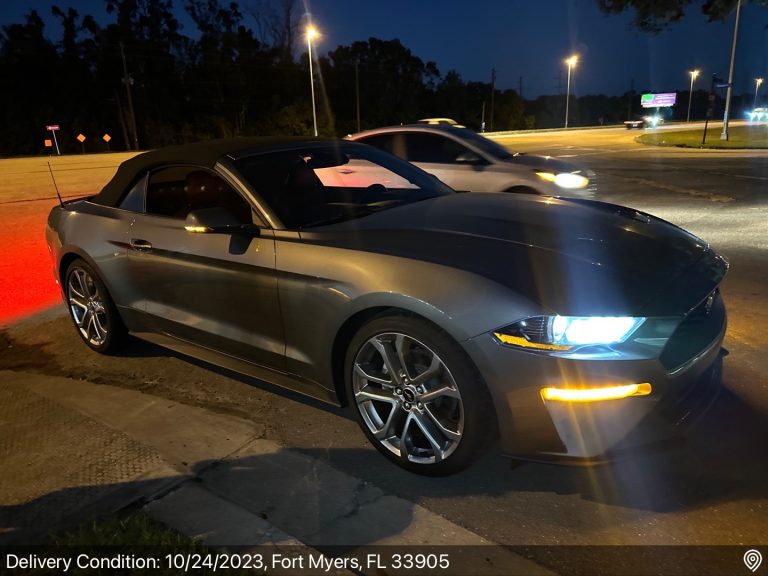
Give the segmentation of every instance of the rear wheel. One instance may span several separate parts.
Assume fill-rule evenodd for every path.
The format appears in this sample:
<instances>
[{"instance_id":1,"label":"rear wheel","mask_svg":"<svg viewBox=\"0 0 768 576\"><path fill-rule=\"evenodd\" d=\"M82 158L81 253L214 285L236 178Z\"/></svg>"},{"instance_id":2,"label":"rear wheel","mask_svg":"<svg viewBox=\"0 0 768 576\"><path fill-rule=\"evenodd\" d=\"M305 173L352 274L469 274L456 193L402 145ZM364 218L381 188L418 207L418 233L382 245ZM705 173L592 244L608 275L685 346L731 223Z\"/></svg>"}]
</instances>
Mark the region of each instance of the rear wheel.
<instances>
[{"instance_id":1,"label":"rear wheel","mask_svg":"<svg viewBox=\"0 0 768 576\"><path fill-rule=\"evenodd\" d=\"M465 467L480 455L495 431L495 421L489 396L480 376L460 346L446 334L425 321L407 316L387 316L375 319L362 327L353 339L347 352L346 365L347 391L361 428L371 442L384 456L405 469L425 475L443 475L455 472Z\"/></svg>"},{"instance_id":2,"label":"rear wheel","mask_svg":"<svg viewBox=\"0 0 768 576\"><path fill-rule=\"evenodd\" d=\"M109 353L117 349L124 339L126 329L112 300L103 283L91 266L81 259L77 259L70 264L65 275L65 292L70 315L79 335L90 348L101 353Z\"/></svg>"}]
</instances>

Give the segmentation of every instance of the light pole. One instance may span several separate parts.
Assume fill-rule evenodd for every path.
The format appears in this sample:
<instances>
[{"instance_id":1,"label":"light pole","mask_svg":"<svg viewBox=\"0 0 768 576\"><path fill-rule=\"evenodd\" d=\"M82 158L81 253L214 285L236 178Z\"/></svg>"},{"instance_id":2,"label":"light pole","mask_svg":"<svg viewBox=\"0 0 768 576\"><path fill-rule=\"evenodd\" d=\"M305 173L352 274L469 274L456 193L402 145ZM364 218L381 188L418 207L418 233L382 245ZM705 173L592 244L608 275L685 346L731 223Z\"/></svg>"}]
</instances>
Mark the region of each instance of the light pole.
<instances>
[{"instance_id":1,"label":"light pole","mask_svg":"<svg viewBox=\"0 0 768 576\"><path fill-rule=\"evenodd\" d=\"M691 78L689 94L689 100L688 107L687 118L686 122L690 122L691 105L692 99L692 94L694 82L700 73L701 70L695 69L690 71L689 72Z\"/></svg>"},{"instance_id":2,"label":"light pole","mask_svg":"<svg viewBox=\"0 0 768 576\"><path fill-rule=\"evenodd\" d=\"M729 123L730 103L733 89L735 57L736 53L740 15L741 0L737 0L735 16L735 20L730 60L729 74L728 79L724 114L723 121L723 128L719 139L726 141L729 139L728 127Z\"/></svg>"},{"instance_id":3,"label":"light pole","mask_svg":"<svg viewBox=\"0 0 768 576\"><path fill-rule=\"evenodd\" d=\"M757 103L758 93L760 87L763 82L763 78L756 78L755 81L756 88L755 89L755 94L753 104L753 110L757 107Z\"/></svg>"},{"instance_id":4,"label":"light pole","mask_svg":"<svg viewBox=\"0 0 768 576\"><path fill-rule=\"evenodd\" d=\"M311 25L309 25L306 30L306 34L308 47L309 67L311 90L314 136L317 137L318 135L315 99L314 83L312 57L312 40L319 35L315 27Z\"/></svg>"},{"instance_id":5,"label":"light pole","mask_svg":"<svg viewBox=\"0 0 768 576\"><path fill-rule=\"evenodd\" d=\"M566 100L565 123L564 127L567 128L568 127L569 105L570 85L572 68L575 66L578 61L578 55L573 55L568 58L565 61L568 67L567 84Z\"/></svg>"}]
</instances>

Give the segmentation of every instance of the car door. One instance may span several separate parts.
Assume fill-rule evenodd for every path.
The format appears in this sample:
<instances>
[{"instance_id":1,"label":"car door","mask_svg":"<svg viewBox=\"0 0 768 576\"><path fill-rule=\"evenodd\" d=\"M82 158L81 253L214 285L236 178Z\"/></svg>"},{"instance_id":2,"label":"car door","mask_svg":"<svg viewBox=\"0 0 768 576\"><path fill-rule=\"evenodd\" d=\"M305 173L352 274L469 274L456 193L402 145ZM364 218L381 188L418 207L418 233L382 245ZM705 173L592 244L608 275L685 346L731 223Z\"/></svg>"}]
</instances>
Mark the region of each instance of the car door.
<instances>
[{"instance_id":1,"label":"car door","mask_svg":"<svg viewBox=\"0 0 768 576\"><path fill-rule=\"evenodd\" d=\"M216 207L225 208L242 223L260 223L248 201L218 174L200 166L164 166L149 173L143 213L137 213L129 231L128 265L131 279L141 297L141 308L153 329L190 342L263 365L283 369L285 341L278 303L273 231L263 225L259 235L234 233L193 233L185 229L185 219L190 210Z\"/></svg>"},{"instance_id":2,"label":"car door","mask_svg":"<svg viewBox=\"0 0 768 576\"><path fill-rule=\"evenodd\" d=\"M434 175L457 191L465 191L488 192L493 191L486 174L490 164L476 152L459 142L449 137L438 134L416 131L403 133L405 159L415 164L424 170Z\"/></svg>"}]
</instances>

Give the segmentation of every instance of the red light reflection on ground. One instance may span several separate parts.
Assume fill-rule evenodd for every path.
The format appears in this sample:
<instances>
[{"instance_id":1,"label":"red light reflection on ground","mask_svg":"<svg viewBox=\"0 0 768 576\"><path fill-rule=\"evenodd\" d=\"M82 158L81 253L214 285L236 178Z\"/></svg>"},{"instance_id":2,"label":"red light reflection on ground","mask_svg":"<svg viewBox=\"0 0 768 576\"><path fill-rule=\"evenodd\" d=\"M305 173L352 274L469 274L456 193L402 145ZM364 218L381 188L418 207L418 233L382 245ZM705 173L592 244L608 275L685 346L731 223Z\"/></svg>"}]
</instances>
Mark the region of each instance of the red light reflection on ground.
<instances>
[{"instance_id":1,"label":"red light reflection on ground","mask_svg":"<svg viewBox=\"0 0 768 576\"><path fill-rule=\"evenodd\" d=\"M0 203L0 326L52 306L61 302L60 290L53 277L52 264L45 240L45 225L48 213L57 200L46 199L30 201Z\"/></svg>"}]
</instances>

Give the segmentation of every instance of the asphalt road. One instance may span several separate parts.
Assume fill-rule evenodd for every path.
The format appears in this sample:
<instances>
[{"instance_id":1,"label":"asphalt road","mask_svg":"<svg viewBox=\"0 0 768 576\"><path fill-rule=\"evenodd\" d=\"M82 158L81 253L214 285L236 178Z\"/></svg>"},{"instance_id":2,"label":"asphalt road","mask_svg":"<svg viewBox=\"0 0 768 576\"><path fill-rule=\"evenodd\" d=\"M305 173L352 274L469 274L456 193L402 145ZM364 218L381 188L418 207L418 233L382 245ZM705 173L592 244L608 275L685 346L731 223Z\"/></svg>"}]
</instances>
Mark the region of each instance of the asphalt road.
<instances>
[{"instance_id":1,"label":"asphalt road","mask_svg":"<svg viewBox=\"0 0 768 576\"><path fill-rule=\"evenodd\" d=\"M768 318L768 152L706 151L643 147L632 140L639 133L621 128L500 136L500 141L514 150L551 155L584 163L599 173L598 199L625 204L656 214L701 236L728 258L732 267L722 289L731 321L725 344L723 391L715 405L685 440L662 451L639 453L624 461L595 468L570 468L528 463L513 467L493 448L473 468L450 478L427 479L407 474L389 464L371 448L347 413L228 374L138 341L121 357L97 357L79 342L66 317L54 314L12 324L3 334L12 344L0 358L1 367L40 372L125 386L192 405L204 406L264 423L266 438L323 460L388 492L419 504L492 541L512 546L531 545L704 544L768 545L768 461L764 444L768 436ZM532 548L528 554L536 561L556 569L559 563L578 564L590 549L569 552L569 557L554 559L548 550Z\"/></svg>"}]
</instances>

